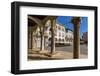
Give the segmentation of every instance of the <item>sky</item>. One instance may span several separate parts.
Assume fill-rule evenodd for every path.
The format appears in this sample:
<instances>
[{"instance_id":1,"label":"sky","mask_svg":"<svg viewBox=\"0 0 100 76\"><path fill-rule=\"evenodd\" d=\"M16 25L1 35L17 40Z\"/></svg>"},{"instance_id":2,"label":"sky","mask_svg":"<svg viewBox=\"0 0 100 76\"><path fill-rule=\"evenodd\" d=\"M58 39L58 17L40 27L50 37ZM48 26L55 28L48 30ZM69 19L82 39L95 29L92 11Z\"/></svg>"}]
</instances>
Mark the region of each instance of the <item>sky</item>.
<instances>
[{"instance_id":1,"label":"sky","mask_svg":"<svg viewBox=\"0 0 100 76\"><path fill-rule=\"evenodd\" d=\"M65 26L65 28L67 28L73 30L73 23L72 25L71 20L73 16L58 16L56 21L58 22L56 23L59 23ZM81 23L80 26L80 36L82 36L83 32L87 32L88 30L88 17L82 17Z\"/></svg>"}]
</instances>

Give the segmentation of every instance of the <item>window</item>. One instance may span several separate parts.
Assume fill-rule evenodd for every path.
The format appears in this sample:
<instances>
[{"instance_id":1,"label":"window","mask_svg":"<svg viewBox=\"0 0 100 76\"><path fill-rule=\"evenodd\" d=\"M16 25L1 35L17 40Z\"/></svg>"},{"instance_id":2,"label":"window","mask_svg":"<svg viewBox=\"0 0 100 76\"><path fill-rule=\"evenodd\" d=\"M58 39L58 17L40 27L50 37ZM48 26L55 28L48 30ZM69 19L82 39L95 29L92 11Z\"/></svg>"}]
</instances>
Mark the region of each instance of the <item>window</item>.
<instances>
[{"instance_id":1,"label":"window","mask_svg":"<svg viewBox=\"0 0 100 76\"><path fill-rule=\"evenodd\" d=\"M64 31L64 28L62 28L62 31Z\"/></svg>"},{"instance_id":2,"label":"window","mask_svg":"<svg viewBox=\"0 0 100 76\"><path fill-rule=\"evenodd\" d=\"M51 38L49 38L49 41L51 41Z\"/></svg>"},{"instance_id":3,"label":"window","mask_svg":"<svg viewBox=\"0 0 100 76\"><path fill-rule=\"evenodd\" d=\"M64 37L64 33L62 33L62 37Z\"/></svg>"},{"instance_id":4,"label":"window","mask_svg":"<svg viewBox=\"0 0 100 76\"><path fill-rule=\"evenodd\" d=\"M57 26L56 27L57 29Z\"/></svg>"},{"instance_id":5,"label":"window","mask_svg":"<svg viewBox=\"0 0 100 76\"><path fill-rule=\"evenodd\" d=\"M55 31L55 36L57 36L57 33Z\"/></svg>"},{"instance_id":6,"label":"window","mask_svg":"<svg viewBox=\"0 0 100 76\"><path fill-rule=\"evenodd\" d=\"M59 31L59 37L61 37L61 33Z\"/></svg>"},{"instance_id":7,"label":"window","mask_svg":"<svg viewBox=\"0 0 100 76\"><path fill-rule=\"evenodd\" d=\"M51 35L51 31L49 31L49 35Z\"/></svg>"},{"instance_id":8,"label":"window","mask_svg":"<svg viewBox=\"0 0 100 76\"><path fill-rule=\"evenodd\" d=\"M61 40L62 39L59 39L59 43Z\"/></svg>"},{"instance_id":9,"label":"window","mask_svg":"<svg viewBox=\"0 0 100 76\"><path fill-rule=\"evenodd\" d=\"M58 29L61 30L61 28L62 27L58 26Z\"/></svg>"},{"instance_id":10,"label":"window","mask_svg":"<svg viewBox=\"0 0 100 76\"><path fill-rule=\"evenodd\" d=\"M57 41L57 38L55 38L55 41Z\"/></svg>"},{"instance_id":11,"label":"window","mask_svg":"<svg viewBox=\"0 0 100 76\"><path fill-rule=\"evenodd\" d=\"M64 39L61 40L64 42Z\"/></svg>"}]
</instances>

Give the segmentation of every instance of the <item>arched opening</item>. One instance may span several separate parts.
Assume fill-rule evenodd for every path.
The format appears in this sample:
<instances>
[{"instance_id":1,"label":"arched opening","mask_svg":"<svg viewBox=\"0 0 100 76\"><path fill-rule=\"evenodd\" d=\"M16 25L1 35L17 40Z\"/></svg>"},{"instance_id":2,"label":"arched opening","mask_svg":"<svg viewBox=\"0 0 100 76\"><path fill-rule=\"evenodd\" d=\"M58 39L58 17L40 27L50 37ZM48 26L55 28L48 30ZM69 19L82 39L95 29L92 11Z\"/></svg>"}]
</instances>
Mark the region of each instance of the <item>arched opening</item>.
<instances>
[{"instance_id":1,"label":"arched opening","mask_svg":"<svg viewBox=\"0 0 100 76\"><path fill-rule=\"evenodd\" d=\"M31 50L38 47L37 44L37 38L38 33L37 30L38 26L37 23L32 20L33 19L28 18L28 49L32 49ZM37 34L35 33L36 31L37 33Z\"/></svg>"},{"instance_id":2,"label":"arched opening","mask_svg":"<svg viewBox=\"0 0 100 76\"><path fill-rule=\"evenodd\" d=\"M28 45L29 49L37 51L37 50L41 51L44 50L44 45L45 47L44 40L45 42L44 37L46 37L44 34L44 30L45 22L44 18L46 18L44 17L49 18L45 16L38 16L28 15L28 28L29 32L28 30L29 34L30 32L29 36L30 38L28 42L29 44L28 43L29 47ZM31 37L30 36L31 33Z\"/></svg>"}]
</instances>

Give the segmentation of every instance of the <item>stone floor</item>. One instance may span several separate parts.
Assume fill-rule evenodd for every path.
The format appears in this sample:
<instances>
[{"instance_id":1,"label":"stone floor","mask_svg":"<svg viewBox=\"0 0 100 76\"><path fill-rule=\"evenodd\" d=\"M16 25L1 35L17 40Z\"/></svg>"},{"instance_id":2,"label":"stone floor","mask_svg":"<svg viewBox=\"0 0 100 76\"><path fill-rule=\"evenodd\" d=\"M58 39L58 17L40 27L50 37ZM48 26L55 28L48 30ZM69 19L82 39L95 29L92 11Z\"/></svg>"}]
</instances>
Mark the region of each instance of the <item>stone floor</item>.
<instances>
[{"instance_id":1,"label":"stone floor","mask_svg":"<svg viewBox=\"0 0 100 76\"><path fill-rule=\"evenodd\" d=\"M40 53L38 49L36 50L29 50L28 53L28 60L53 60L66 59L73 59L73 53L71 52L69 52L57 50L57 52L55 52L51 57L51 55L48 50L40 51ZM80 54L80 58L87 58L87 55L84 54Z\"/></svg>"}]
</instances>

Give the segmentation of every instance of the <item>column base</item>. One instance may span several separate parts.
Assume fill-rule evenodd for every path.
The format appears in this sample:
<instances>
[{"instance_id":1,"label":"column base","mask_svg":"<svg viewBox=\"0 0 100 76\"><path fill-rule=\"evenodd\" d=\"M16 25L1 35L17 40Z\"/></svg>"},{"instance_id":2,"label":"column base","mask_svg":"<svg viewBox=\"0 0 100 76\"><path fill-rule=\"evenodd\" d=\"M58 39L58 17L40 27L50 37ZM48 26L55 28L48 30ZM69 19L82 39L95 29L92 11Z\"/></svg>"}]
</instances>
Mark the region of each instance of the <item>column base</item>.
<instances>
[{"instance_id":1,"label":"column base","mask_svg":"<svg viewBox=\"0 0 100 76\"><path fill-rule=\"evenodd\" d=\"M54 53L50 53L46 54L48 57L52 57L56 55L58 52L52 52Z\"/></svg>"}]
</instances>

